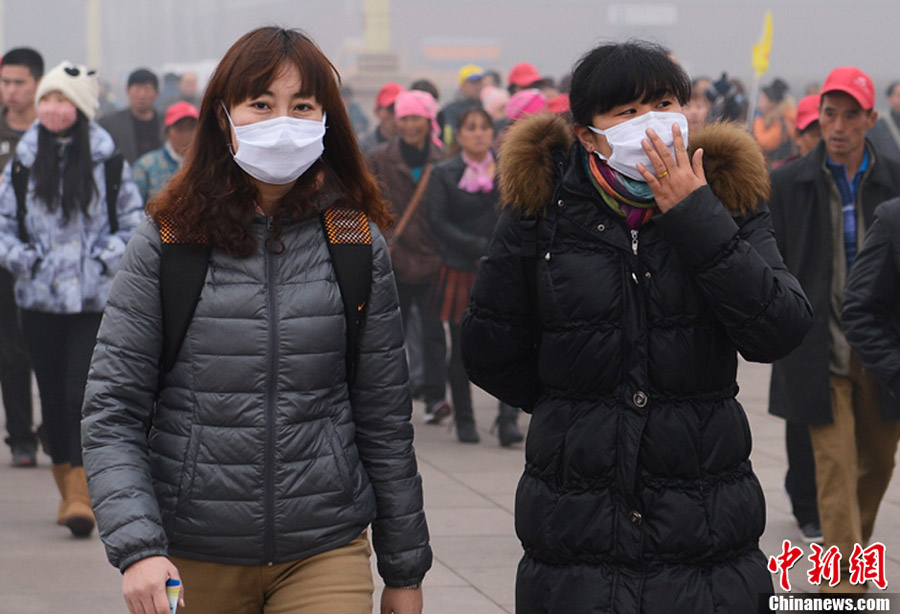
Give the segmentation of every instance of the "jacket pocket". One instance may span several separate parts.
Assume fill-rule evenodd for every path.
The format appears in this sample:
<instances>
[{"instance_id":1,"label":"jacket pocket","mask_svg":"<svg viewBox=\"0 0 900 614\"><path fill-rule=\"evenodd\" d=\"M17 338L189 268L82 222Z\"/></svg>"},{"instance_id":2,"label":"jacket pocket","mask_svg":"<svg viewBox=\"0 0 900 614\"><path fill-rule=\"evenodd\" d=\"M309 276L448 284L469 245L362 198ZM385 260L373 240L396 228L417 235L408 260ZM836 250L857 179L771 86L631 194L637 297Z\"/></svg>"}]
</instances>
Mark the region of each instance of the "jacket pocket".
<instances>
[{"instance_id":1,"label":"jacket pocket","mask_svg":"<svg viewBox=\"0 0 900 614\"><path fill-rule=\"evenodd\" d=\"M357 504L353 477L356 473L351 467L341 440L336 428L331 419L326 419L326 427L328 431L328 440L339 476L340 483L348 501L356 510Z\"/></svg>"},{"instance_id":2,"label":"jacket pocket","mask_svg":"<svg viewBox=\"0 0 900 614\"><path fill-rule=\"evenodd\" d=\"M196 474L197 458L199 446L201 426L192 424L185 450L178 483L174 513L170 523L171 530L165 530L173 542L173 533L177 528L180 522L189 517Z\"/></svg>"}]
</instances>

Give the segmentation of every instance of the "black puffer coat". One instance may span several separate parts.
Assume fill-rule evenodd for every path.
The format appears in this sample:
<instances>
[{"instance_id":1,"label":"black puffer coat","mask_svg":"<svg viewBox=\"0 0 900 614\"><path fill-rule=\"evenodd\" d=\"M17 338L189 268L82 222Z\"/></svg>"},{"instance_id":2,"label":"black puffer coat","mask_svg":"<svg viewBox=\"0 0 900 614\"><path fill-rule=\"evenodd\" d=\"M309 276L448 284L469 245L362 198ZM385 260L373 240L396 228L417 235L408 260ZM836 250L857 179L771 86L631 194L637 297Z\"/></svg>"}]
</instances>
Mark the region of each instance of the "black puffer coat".
<instances>
[{"instance_id":1,"label":"black puffer coat","mask_svg":"<svg viewBox=\"0 0 900 614\"><path fill-rule=\"evenodd\" d=\"M512 129L501 155L501 180L505 201L513 205L501 217L486 261L482 264L461 330L464 358L471 380L502 400L533 411L526 447L526 465L516 497L516 529L525 551L517 576L517 612L649 614L692 613L749 614L756 611L758 594L772 591L771 577L757 542L765 526L764 496L749 462L751 435L745 413L736 399L737 352L752 361L772 361L799 344L813 318L799 283L785 270L774 239L764 198L768 184L764 162L754 143L741 129L719 126L692 137L692 147L702 146L709 184L634 233L603 204L583 171L580 148L561 121L539 116ZM536 309L531 308L521 254L528 241L521 215L539 213L536 235Z\"/></svg>"},{"instance_id":2,"label":"black puffer coat","mask_svg":"<svg viewBox=\"0 0 900 614\"><path fill-rule=\"evenodd\" d=\"M497 182L490 193L479 192L473 193L460 189L458 185L466 169L466 164L458 153L452 158L435 164L426 194L427 216L431 233L439 239L442 264L450 268L465 271L475 271L478 260L485 254L498 217L497 206L500 197Z\"/></svg>"}]
</instances>

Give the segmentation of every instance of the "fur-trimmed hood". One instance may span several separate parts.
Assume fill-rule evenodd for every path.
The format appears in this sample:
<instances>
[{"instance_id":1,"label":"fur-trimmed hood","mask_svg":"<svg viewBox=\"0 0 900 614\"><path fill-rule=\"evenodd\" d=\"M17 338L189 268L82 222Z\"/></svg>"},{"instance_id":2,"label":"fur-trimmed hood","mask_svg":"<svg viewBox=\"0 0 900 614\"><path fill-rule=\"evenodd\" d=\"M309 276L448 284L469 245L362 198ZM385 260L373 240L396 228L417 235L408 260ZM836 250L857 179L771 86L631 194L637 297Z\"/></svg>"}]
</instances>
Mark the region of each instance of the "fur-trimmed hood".
<instances>
[{"instance_id":1,"label":"fur-trimmed hood","mask_svg":"<svg viewBox=\"0 0 900 614\"><path fill-rule=\"evenodd\" d=\"M541 213L551 200L557 179L555 152L566 153L575 142L575 134L563 119L552 114L543 113L518 121L506 134L499 158L499 176L502 202L505 206L531 213ZM699 148L704 149L703 162L706 177L712 191L729 211L736 214L750 211L756 208L760 200L767 201L770 194L769 174L761 151L753 137L740 126L730 123L713 123L689 135L689 151L691 155Z\"/></svg>"}]
</instances>

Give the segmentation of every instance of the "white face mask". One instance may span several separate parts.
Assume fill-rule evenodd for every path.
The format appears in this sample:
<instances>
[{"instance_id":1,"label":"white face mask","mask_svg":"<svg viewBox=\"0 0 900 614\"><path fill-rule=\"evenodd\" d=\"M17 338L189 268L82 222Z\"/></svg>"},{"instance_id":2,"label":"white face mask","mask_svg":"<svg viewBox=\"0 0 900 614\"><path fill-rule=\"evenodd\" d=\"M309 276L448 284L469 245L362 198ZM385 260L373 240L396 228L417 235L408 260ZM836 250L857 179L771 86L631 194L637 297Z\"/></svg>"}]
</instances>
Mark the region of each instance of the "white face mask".
<instances>
[{"instance_id":1,"label":"white face mask","mask_svg":"<svg viewBox=\"0 0 900 614\"><path fill-rule=\"evenodd\" d=\"M640 143L646 136L646 130L651 127L674 155L672 126L677 123L680 127L686 147L688 142L688 125L686 116L677 112L649 112L614 126L606 130L601 130L591 126L587 126L592 132L605 136L612 152L609 158L597 151L593 152L615 170L632 179L643 182L644 178L637 169L637 162L642 163L650 172L654 172L654 167Z\"/></svg>"},{"instance_id":2,"label":"white face mask","mask_svg":"<svg viewBox=\"0 0 900 614\"><path fill-rule=\"evenodd\" d=\"M264 183L275 185L286 185L295 181L314 164L324 151L323 141L326 130L326 117L324 113L321 121L300 119L285 116L241 126L235 126L226 107L225 112L234 131L238 147L237 153L233 153L234 160L248 175Z\"/></svg>"}]
</instances>

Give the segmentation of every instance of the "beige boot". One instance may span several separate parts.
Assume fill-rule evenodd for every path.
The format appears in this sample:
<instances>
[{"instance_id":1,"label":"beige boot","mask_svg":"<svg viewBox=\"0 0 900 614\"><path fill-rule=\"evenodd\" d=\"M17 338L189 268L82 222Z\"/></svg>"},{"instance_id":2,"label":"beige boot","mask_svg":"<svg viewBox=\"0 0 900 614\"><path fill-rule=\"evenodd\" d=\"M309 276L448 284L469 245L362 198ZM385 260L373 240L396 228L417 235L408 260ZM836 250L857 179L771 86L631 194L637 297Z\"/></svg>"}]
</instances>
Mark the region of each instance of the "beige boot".
<instances>
[{"instance_id":1,"label":"beige boot","mask_svg":"<svg viewBox=\"0 0 900 614\"><path fill-rule=\"evenodd\" d=\"M75 537L88 537L92 531L95 523L86 479L83 467L72 467L65 476L66 503L63 515L64 522Z\"/></svg>"},{"instance_id":2,"label":"beige boot","mask_svg":"<svg viewBox=\"0 0 900 614\"><path fill-rule=\"evenodd\" d=\"M61 497L58 509L57 524L65 527L64 514L66 506L65 485L65 476L71 469L71 463L64 463L62 464L54 464L52 467L52 472Z\"/></svg>"}]
</instances>

